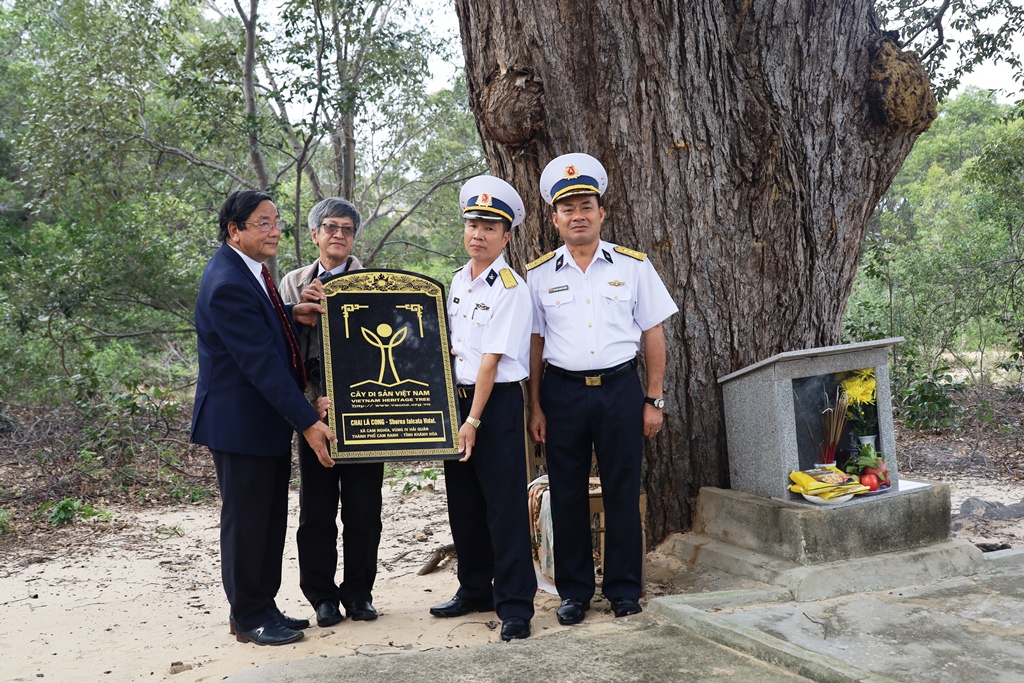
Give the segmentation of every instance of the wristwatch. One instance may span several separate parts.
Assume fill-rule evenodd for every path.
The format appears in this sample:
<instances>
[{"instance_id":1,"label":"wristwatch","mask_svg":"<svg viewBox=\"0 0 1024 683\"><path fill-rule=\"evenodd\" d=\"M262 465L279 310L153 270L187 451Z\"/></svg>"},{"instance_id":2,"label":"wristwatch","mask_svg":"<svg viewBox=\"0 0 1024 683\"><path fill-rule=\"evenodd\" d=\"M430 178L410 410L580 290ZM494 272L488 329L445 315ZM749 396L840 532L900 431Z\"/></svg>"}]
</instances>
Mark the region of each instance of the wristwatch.
<instances>
[{"instance_id":1,"label":"wristwatch","mask_svg":"<svg viewBox=\"0 0 1024 683\"><path fill-rule=\"evenodd\" d=\"M665 403L664 398L653 398L645 395L644 399L645 403L649 404L653 406L659 410L663 410Z\"/></svg>"},{"instance_id":2,"label":"wristwatch","mask_svg":"<svg viewBox=\"0 0 1024 683\"><path fill-rule=\"evenodd\" d=\"M477 429L481 426L481 420L474 418L470 416L465 417L465 422Z\"/></svg>"}]
</instances>

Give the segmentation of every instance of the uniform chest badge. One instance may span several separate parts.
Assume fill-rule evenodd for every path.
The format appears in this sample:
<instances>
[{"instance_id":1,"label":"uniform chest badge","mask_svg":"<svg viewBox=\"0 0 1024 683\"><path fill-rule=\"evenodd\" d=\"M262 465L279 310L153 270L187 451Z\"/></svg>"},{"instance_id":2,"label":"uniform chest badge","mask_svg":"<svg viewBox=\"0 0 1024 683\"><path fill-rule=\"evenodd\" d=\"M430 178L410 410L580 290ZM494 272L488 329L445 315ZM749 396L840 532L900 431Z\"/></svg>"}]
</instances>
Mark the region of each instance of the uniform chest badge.
<instances>
[{"instance_id":1,"label":"uniform chest badge","mask_svg":"<svg viewBox=\"0 0 1024 683\"><path fill-rule=\"evenodd\" d=\"M568 290L570 286L566 285L561 285L563 286L552 287L548 289L548 293L554 293Z\"/></svg>"},{"instance_id":2,"label":"uniform chest badge","mask_svg":"<svg viewBox=\"0 0 1024 683\"><path fill-rule=\"evenodd\" d=\"M455 304L459 304L460 303L460 299L458 297L454 297L453 299L453 303Z\"/></svg>"},{"instance_id":3,"label":"uniform chest badge","mask_svg":"<svg viewBox=\"0 0 1024 683\"><path fill-rule=\"evenodd\" d=\"M481 310L490 310L490 307L484 303L481 302L476 304L476 309Z\"/></svg>"},{"instance_id":4,"label":"uniform chest badge","mask_svg":"<svg viewBox=\"0 0 1024 683\"><path fill-rule=\"evenodd\" d=\"M615 287L620 287L625 285L626 283L621 281L617 279L608 282L609 285Z\"/></svg>"}]
</instances>

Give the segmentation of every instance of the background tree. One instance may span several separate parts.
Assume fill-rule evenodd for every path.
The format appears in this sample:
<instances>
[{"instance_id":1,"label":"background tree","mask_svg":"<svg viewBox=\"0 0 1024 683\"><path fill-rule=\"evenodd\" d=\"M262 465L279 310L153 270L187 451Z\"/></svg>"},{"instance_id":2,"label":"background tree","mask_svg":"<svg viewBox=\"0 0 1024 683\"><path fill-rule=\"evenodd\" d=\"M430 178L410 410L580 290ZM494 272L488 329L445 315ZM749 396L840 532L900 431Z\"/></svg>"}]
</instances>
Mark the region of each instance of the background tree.
<instances>
[{"instance_id":1,"label":"background tree","mask_svg":"<svg viewBox=\"0 0 1024 683\"><path fill-rule=\"evenodd\" d=\"M1021 61L1013 46L1014 41L1024 29L1024 7L1017 0L879 0L877 7L883 26L897 35L907 49L917 53L932 76L933 87L940 99L945 98L957 85L964 75L970 73L980 64L987 61L1006 63L1015 68L1015 79L1019 84L1021 77Z\"/></svg>"},{"instance_id":2,"label":"background tree","mask_svg":"<svg viewBox=\"0 0 1024 683\"><path fill-rule=\"evenodd\" d=\"M654 539L690 525L691 503L701 485L728 485L728 463L718 377L782 351L837 343L867 220L916 138L935 117L935 104L923 66L882 31L871 2L726 3L714 1L651 3L457 0L471 104L492 170L533 198L522 239L513 248L516 266L558 245L536 188L543 164L560 153L582 150L602 160L609 173L607 239L648 252L682 311L668 322L667 426L645 451L645 481L649 496L648 527Z\"/></svg>"},{"instance_id":3,"label":"background tree","mask_svg":"<svg viewBox=\"0 0 1024 683\"><path fill-rule=\"evenodd\" d=\"M313 203L339 185L331 137L340 100L351 101L359 159L354 162L357 199L366 219L357 252L382 265L423 262L425 254L450 254L459 241L449 222L437 223L430 195L447 192L447 216L452 216L450 186L483 165L463 85L427 93L424 50L443 49L443 41L418 27L413 31L401 28L414 17L395 2L381 6L371 32L374 44L362 46L360 73L350 71L345 90L359 95L335 98L336 77L320 79L304 65L337 66L340 59L332 47L305 53L301 35L284 36L288 23L269 13L250 22L252 70L246 70L246 28L236 15L208 15L194 1L106 0L101 2L16 0L0 11L0 66L7 77L2 84L4 118L0 122L0 234L4 241L0 256L0 313L6 323L0 338L4 350L24 347L20 353L3 354L2 382L32 392L32 376L74 375L99 360L98 351L113 344L133 359L120 364L114 351L104 369L133 368L147 359L188 358L177 345L190 343L192 307L203 264L215 247L215 214L225 195L235 189L269 187L285 217L297 223L296 240L286 235L279 256L283 269L302 262L300 244L309 245L304 216ZM364 24L348 14L352 4L323 5L358 28ZM48 283L42 288L20 287L25 279ZM192 366L164 365L187 375ZM344 33L349 24L324 24ZM259 7L244 3L246 18ZM360 46L349 36L350 52Z\"/></svg>"},{"instance_id":4,"label":"background tree","mask_svg":"<svg viewBox=\"0 0 1024 683\"><path fill-rule=\"evenodd\" d=\"M860 271L845 319L844 338L851 340L873 339L882 336L904 336L908 340L894 349L893 378L896 399L906 393L912 399L921 387L939 391L935 377L943 377L951 371L981 385L1008 380L998 372L1000 366L1019 364L1021 345L1021 273L1022 255L1019 235L1024 218L1019 207L1020 173L1022 166L1021 121L1011 116L1011 106L998 103L992 92L969 88L963 94L944 103L932 128L921 137L871 219Z\"/></svg>"}]
</instances>

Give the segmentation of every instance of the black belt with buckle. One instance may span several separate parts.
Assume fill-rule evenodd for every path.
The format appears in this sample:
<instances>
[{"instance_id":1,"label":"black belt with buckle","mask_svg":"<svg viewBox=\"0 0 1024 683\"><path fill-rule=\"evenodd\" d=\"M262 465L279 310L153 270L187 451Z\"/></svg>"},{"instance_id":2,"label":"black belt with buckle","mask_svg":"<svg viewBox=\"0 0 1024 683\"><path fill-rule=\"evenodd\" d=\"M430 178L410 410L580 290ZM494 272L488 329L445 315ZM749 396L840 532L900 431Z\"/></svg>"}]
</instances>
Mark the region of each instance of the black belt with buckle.
<instances>
[{"instance_id":1,"label":"black belt with buckle","mask_svg":"<svg viewBox=\"0 0 1024 683\"><path fill-rule=\"evenodd\" d=\"M576 371L566 370L550 364L547 367L547 371L552 372L564 378L583 382L587 386L602 386L602 380L608 379L636 368L637 364L636 357L621 364L607 369L584 371Z\"/></svg>"},{"instance_id":2,"label":"black belt with buckle","mask_svg":"<svg viewBox=\"0 0 1024 683\"><path fill-rule=\"evenodd\" d=\"M475 385L469 385L459 384L456 386L457 390L458 398L469 399L473 398L475 391ZM516 385L520 385L520 382L503 382L501 383L497 382L492 386L496 388Z\"/></svg>"}]
</instances>

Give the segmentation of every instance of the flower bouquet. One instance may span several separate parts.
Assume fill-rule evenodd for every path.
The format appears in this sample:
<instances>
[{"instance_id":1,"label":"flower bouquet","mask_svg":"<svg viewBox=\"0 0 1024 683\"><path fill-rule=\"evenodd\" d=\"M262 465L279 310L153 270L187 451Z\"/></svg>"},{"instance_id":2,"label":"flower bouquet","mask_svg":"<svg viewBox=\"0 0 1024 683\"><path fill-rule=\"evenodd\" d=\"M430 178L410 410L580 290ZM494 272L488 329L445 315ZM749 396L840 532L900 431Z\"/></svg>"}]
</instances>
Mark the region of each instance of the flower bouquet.
<instances>
[{"instance_id":1,"label":"flower bouquet","mask_svg":"<svg viewBox=\"0 0 1024 683\"><path fill-rule=\"evenodd\" d=\"M876 381L873 368L865 368L841 374L839 378L839 387L842 394L846 399L848 406L847 416L854 436L870 436L878 433L878 421L876 405Z\"/></svg>"}]
</instances>

